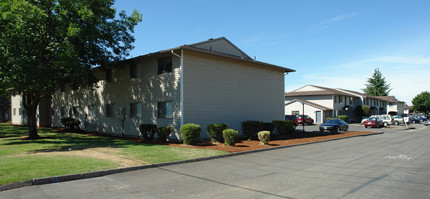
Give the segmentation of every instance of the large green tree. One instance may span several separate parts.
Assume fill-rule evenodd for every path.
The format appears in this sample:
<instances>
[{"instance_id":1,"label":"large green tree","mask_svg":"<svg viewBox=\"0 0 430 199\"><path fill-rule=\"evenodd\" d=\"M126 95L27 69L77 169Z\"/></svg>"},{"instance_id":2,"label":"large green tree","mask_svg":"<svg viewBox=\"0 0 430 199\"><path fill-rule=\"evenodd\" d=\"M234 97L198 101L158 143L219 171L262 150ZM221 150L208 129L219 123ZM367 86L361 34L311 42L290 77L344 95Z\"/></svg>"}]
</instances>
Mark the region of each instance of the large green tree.
<instances>
[{"instance_id":1,"label":"large green tree","mask_svg":"<svg viewBox=\"0 0 430 199\"><path fill-rule=\"evenodd\" d=\"M29 138L33 139L38 138L36 123L36 111L40 99L51 96L56 90L66 84L70 84L76 87L94 84L95 79L90 70L95 66L103 66L124 59L133 47L134 37L134 28L143 17L136 10L128 17L123 10L116 18L116 11L113 7L114 0L2 0L0 4L0 74L0 85L10 87L22 94L24 107L28 118Z\"/></svg>"},{"instance_id":2,"label":"large green tree","mask_svg":"<svg viewBox=\"0 0 430 199\"><path fill-rule=\"evenodd\" d=\"M414 107L414 110L418 112L429 114L430 112L430 92L426 91L424 91L413 98L412 103Z\"/></svg>"},{"instance_id":3,"label":"large green tree","mask_svg":"<svg viewBox=\"0 0 430 199\"><path fill-rule=\"evenodd\" d=\"M372 77L367 80L366 88L363 89L363 90L366 95L375 96L388 96L390 91L391 91L390 84L388 84L382 74L378 68L376 68Z\"/></svg>"}]
</instances>

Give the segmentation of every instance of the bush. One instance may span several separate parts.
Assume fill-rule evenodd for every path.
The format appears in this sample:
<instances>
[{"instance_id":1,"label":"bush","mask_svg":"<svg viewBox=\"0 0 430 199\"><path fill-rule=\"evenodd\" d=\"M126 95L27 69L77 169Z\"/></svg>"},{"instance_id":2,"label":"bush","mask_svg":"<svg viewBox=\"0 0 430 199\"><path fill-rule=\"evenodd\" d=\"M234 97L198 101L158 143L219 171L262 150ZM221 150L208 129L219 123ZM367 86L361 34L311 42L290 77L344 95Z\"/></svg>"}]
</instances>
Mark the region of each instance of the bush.
<instances>
[{"instance_id":1,"label":"bush","mask_svg":"<svg viewBox=\"0 0 430 199\"><path fill-rule=\"evenodd\" d=\"M223 130L223 132L224 144L232 146L234 146L236 142L238 135L238 131L236 131L232 129L227 129Z\"/></svg>"},{"instance_id":2,"label":"bush","mask_svg":"<svg viewBox=\"0 0 430 199\"><path fill-rule=\"evenodd\" d=\"M268 131L262 131L258 132L258 139L259 139L261 144L268 145L268 144L270 140L270 132Z\"/></svg>"},{"instance_id":3,"label":"bush","mask_svg":"<svg viewBox=\"0 0 430 199\"><path fill-rule=\"evenodd\" d=\"M200 125L190 123L188 124L184 124L184 125L180 127L180 133L183 140L183 143L189 145L194 145L197 143L199 136L200 138L201 129Z\"/></svg>"},{"instance_id":4,"label":"bush","mask_svg":"<svg viewBox=\"0 0 430 199\"><path fill-rule=\"evenodd\" d=\"M140 131L142 136L142 140L146 141L150 141L154 139L154 136L157 131L157 125L155 124L141 124L139 127L139 131Z\"/></svg>"},{"instance_id":5,"label":"bush","mask_svg":"<svg viewBox=\"0 0 430 199\"><path fill-rule=\"evenodd\" d=\"M273 132L274 130L274 124L272 123L263 123L261 131L262 129L262 131L266 131Z\"/></svg>"},{"instance_id":6,"label":"bush","mask_svg":"<svg viewBox=\"0 0 430 199\"><path fill-rule=\"evenodd\" d=\"M242 132L244 136L248 139L254 139L254 140L258 139L258 137L257 133L263 129L264 128L263 123L264 122L258 121L243 121L241 124Z\"/></svg>"},{"instance_id":7,"label":"bush","mask_svg":"<svg viewBox=\"0 0 430 199\"><path fill-rule=\"evenodd\" d=\"M345 122L347 122L348 118L348 116L346 115L340 115L337 117Z\"/></svg>"},{"instance_id":8,"label":"bush","mask_svg":"<svg viewBox=\"0 0 430 199\"><path fill-rule=\"evenodd\" d=\"M211 125L207 125L207 133L211 140L211 142L218 142L222 143L224 142L223 135L222 131L228 128L228 125L226 124L209 124Z\"/></svg>"},{"instance_id":9,"label":"bush","mask_svg":"<svg viewBox=\"0 0 430 199\"><path fill-rule=\"evenodd\" d=\"M78 120L73 118L61 118L60 122L66 127L64 128L73 129L71 130L78 129L79 129L79 125L81 124L81 121Z\"/></svg>"},{"instance_id":10,"label":"bush","mask_svg":"<svg viewBox=\"0 0 430 199\"><path fill-rule=\"evenodd\" d=\"M158 137L157 139L162 142L166 142L167 140L167 139L173 131L173 127L169 126L164 126L166 127L162 127L158 128L158 129L157 133Z\"/></svg>"},{"instance_id":11,"label":"bush","mask_svg":"<svg viewBox=\"0 0 430 199\"><path fill-rule=\"evenodd\" d=\"M289 124L291 124L291 129L292 127L294 131L294 129L293 122L290 120L275 120L271 122L274 124L274 129L273 134L274 134L278 135L283 136L287 135Z\"/></svg>"}]
</instances>

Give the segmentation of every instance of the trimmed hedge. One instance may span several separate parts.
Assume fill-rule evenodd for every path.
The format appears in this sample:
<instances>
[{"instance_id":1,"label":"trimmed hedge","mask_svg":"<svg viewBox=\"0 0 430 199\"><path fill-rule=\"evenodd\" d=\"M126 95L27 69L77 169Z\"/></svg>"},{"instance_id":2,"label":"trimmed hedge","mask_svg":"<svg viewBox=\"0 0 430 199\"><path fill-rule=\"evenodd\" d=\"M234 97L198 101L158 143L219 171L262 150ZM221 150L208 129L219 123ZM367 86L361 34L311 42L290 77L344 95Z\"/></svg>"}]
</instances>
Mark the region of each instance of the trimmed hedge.
<instances>
[{"instance_id":1,"label":"trimmed hedge","mask_svg":"<svg viewBox=\"0 0 430 199\"><path fill-rule=\"evenodd\" d=\"M258 133L258 139L259 139L261 144L268 145L270 140L270 132L268 131L261 131L259 132Z\"/></svg>"},{"instance_id":2,"label":"trimmed hedge","mask_svg":"<svg viewBox=\"0 0 430 199\"><path fill-rule=\"evenodd\" d=\"M236 142L238 135L238 131L236 131L232 129L227 129L223 130L223 132L224 144L232 146L234 146Z\"/></svg>"},{"instance_id":3,"label":"trimmed hedge","mask_svg":"<svg viewBox=\"0 0 430 199\"><path fill-rule=\"evenodd\" d=\"M275 127L275 126L274 124L269 122L270 123L263 123L262 130L262 131L266 131L273 132Z\"/></svg>"},{"instance_id":4,"label":"trimmed hedge","mask_svg":"<svg viewBox=\"0 0 430 199\"><path fill-rule=\"evenodd\" d=\"M146 141L150 141L154 139L154 136L157 131L157 125L155 124L141 124L139 127L139 131L140 131L142 136L142 140Z\"/></svg>"},{"instance_id":5,"label":"trimmed hedge","mask_svg":"<svg viewBox=\"0 0 430 199\"><path fill-rule=\"evenodd\" d=\"M264 123L261 121L253 121L247 120L249 121L244 121L241 123L241 127L243 135L248 139L258 140L258 136L257 134L258 132L263 130L264 126Z\"/></svg>"},{"instance_id":6,"label":"trimmed hedge","mask_svg":"<svg viewBox=\"0 0 430 199\"><path fill-rule=\"evenodd\" d=\"M346 115L340 115L337 117L345 122L347 122L348 118L348 116Z\"/></svg>"},{"instance_id":7,"label":"trimmed hedge","mask_svg":"<svg viewBox=\"0 0 430 199\"><path fill-rule=\"evenodd\" d=\"M197 144L197 142L200 136L201 130L201 129L200 125L191 123L187 123L189 124L184 124L184 125L180 127L180 134L184 144L189 145L193 145Z\"/></svg>"},{"instance_id":8,"label":"trimmed hedge","mask_svg":"<svg viewBox=\"0 0 430 199\"><path fill-rule=\"evenodd\" d=\"M272 122L274 125L274 134L281 135L279 136L284 136L288 134L296 132L295 131L294 124L292 120L273 120Z\"/></svg>"},{"instance_id":9,"label":"trimmed hedge","mask_svg":"<svg viewBox=\"0 0 430 199\"><path fill-rule=\"evenodd\" d=\"M166 142L168 137L170 136L173 131L173 127L169 126L164 126L166 127L162 127L158 128L157 135L158 136L157 140L162 142Z\"/></svg>"},{"instance_id":10,"label":"trimmed hedge","mask_svg":"<svg viewBox=\"0 0 430 199\"><path fill-rule=\"evenodd\" d=\"M223 130L224 130L228 128L228 125L226 124L209 124L211 125L207 125L207 133L211 140L211 142L216 142L223 143L224 141L223 134Z\"/></svg>"},{"instance_id":11,"label":"trimmed hedge","mask_svg":"<svg viewBox=\"0 0 430 199\"><path fill-rule=\"evenodd\" d=\"M73 129L71 130L78 129L79 129L79 125L81 124L81 121L78 120L73 118L61 118L60 122L66 127L64 128Z\"/></svg>"}]
</instances>

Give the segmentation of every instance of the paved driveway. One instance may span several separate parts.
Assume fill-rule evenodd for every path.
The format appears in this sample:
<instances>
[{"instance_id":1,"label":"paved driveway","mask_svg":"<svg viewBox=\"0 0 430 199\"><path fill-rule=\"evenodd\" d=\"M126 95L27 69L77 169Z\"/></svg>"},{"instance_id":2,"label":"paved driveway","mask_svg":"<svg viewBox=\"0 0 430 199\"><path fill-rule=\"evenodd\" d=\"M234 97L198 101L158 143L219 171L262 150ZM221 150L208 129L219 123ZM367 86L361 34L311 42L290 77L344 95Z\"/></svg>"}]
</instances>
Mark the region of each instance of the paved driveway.
<instances>
[{"instance_id":1,"label":"paved driveway","mask_svg":"<svg viewBox=\"0 0 430 199\"><path fill-rule=\"evenodd\" d=\"M205 161L153 168L89 179L61 183L27 187L0 192L0 198L430 198L430 127L417 126L415 130L391 129L386 129L384 134L352 138L255 153Z\"/></svg>"}]
</instances>

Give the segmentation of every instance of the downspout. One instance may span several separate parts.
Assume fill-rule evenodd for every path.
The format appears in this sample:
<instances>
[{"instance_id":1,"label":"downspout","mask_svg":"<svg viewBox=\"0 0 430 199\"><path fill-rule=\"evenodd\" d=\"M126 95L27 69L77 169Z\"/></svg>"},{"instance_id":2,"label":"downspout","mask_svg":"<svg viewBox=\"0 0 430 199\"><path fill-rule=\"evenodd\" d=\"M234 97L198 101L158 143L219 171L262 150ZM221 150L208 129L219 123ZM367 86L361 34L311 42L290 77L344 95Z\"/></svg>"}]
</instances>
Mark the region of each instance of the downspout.
<instances>
[{"instance_id":1,"label":"downspout","mask_svg":"<svg viewBox=\"0 0 430 199\"><path fill-rule=\"evenodd\" d=\"M172 54L180 58L180 125L181 127L184 123L183 114L184 95L183 94L183 51L181 48L181 55L179 55L172 50L171 51Z\"/></svg>"}]
</instances>

